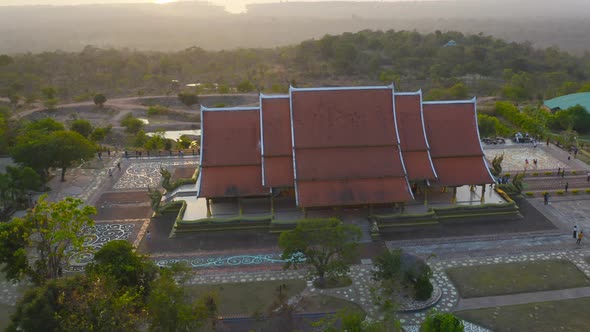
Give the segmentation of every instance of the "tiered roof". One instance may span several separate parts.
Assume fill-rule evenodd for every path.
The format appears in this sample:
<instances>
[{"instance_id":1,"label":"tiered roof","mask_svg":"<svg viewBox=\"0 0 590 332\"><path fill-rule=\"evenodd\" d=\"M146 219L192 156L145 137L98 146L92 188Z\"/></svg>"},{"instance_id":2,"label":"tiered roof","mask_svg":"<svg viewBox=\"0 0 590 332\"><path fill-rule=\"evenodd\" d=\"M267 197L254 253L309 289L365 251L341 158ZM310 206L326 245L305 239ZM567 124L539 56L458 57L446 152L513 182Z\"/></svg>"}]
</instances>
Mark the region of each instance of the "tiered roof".
<instances>
[{"instance_id":1,"label":"tiered roof","mask_svg":"<svg viewBox=\"0 0 590 332\"><path fill-rule=\"evenodd\" d=\"M265 195L269 193L269 189L262 186L262 174L260 144L260 111L258 107L246 108L223 108L209 109L202 106L201 113L201 147L199 183L199 197L229 197Z\"/></svg>"},{"instance_id":2,"label":"tiered roof","mask_svg":"<svg viewBox=\"0 0 590 332\"><path fill-rule=\"evenodd\" d=\"M357 205L371 203L384 203L408 201L413 198L408 182L400 149L394 115L392 89L387 87L361 88L291 89L291 111L295 173L296 195L298 206L309 206Z\"/></svg>"},{"instance_id":3,"label":"tiered roof","mask_svg":"<svg viewBox=\"0 0 590 332\"><path fill-rule=\"evenodd\" d=\"M290 88L290 95L260 96L260 107L208 109L202 109L202 139L201 172L199 178L199 197L236 197L268 195L272 187L294 187L298 206L307 207L353 205L404 202L414 199L408 181L425 180L444 186L475 185L492 183L493 179L486 165L477 130L475 100L448 102L423 102L421 90L415 93L394 93L392 86L385 87L317 88Z\"/></svg>"},{"instance_id":4,"label":"tiered roof","mask_svg":"<svg viewBox=\"0 0 590 332\"><path fill-rule=\"evenodd\" d=\"M479 137L476 109L476 98L466 101L445 101L423 102L423 110L427 136L431 145L431 154L438 177L437 184L444 186L476 185L495 182L488 168Z\"/></svg>"},{"instance_id":5,"label":"tiered roof","mask_svg":"<svg viewBox=\"0 0 590 332\"><path fill-rule=\"evenodd\" d=\"M260 95L260 112L262 152L263 185L269 187L293 187L294 183L293 170L293 159L291 135L290 104L290 95L270 96Z\"/></svg>"}]
</instances>

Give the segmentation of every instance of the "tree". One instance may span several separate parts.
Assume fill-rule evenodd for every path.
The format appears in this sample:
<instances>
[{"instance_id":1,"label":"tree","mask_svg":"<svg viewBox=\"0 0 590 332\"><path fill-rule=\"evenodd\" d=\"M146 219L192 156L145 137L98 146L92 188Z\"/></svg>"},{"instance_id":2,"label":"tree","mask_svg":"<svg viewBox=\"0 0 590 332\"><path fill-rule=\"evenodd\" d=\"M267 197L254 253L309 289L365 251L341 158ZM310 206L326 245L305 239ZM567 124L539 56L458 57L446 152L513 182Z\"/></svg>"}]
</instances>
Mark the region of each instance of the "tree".
<instances>
[{"instance_id":1,"label":"tree","mask_svg":"<svg viewBox=\"0 0 590 332\"><path fill-rule=\"evenodd\" d=\"M443 313L432 311L428 315L425 320L420 327L420 332L464 332L464 325L462 321L456 317L451 313Z\"/></svg>"},{"instance_id":2,"label":"tree","mask_svg":"<svg viewBox=\"0 0 590 332\"><path fill-rule=\"evenodd\" d=\"M102 94L96 94L93 99L93 100L95 104L96 105L102 108L106 102L107 100L106 96Z\"/></svg>"},{"instance_id":3,"label":"tree","mask_svg":"<svg viewBox=\"0 0 590 332\"><path fill-rule=\"evenodd\" d=\"M214 327L216 321L217 305L215 298L212 294L204 294L195 301L185 289L186 283L190 280L191 276L190 270L186 266L177 264L171 267L160 270L160 276L150 284L150 292L146 305L148 313L148 319L151 331L185 331L187 332L196 331L210 321Z\"/></svg>"},{"instance_id":4,"label":"tree","mask_svg":"<svg viewBox=\"0 0 590 332\"><path fill-rule=\"evenodd\" d=\"M43 285L29 290L18 304L7 331L46 331L50 332L67 331L114 331L119 332L140 331L143 315L143 302L139 293L120 291L105 275L101 276L79 274L74 276L50 281Z\"/></svg>"},{"instance_id":5,"label":"tree","mask_svg":"<svg viewBox=\"0 0 590 332\"><path fill-rule=\"evenodd\" d=\"M336 219L330 219L326 220L306 220L298 223L295 229L290 231L286 231L281 234L279 240L279 246L283 250L282 258L287 261L285 268L293 266L307 265L318 278L319 285L324 286L326 277L336 277L341 276L347 273L356 251L361 234L360 230L357 226L342 224L342 222ZM295 258L301 254L306 258L302 260Z\"/></svg>"},{"instance_id":6,"label":"tree","mask_svg":"<svg viewBox=\"0 0 590 332\"><path fill-rule=\"evenodd\" d=\"M135 117L130 113L125 116L121 122L121 125L126 128L127 133L136 134L145 126L144 122L139 119Z\"/></svg>"},{"instance_id":7,"label":"tree","mask_svg":"<svg viewBox=\"0 0 590 332\"><path fill-rule=\"evenodd\" d=\"M179 101L180 100L185 106L189 107L199 102L199 97L196 93L188 92L182 92L178 94Z\"/></svg>"},{"instance_id":8,"label":"tree","mask_svg":"<svg viewBox=\"0 0 590 332\"><path fill-rule=\"evenodd\" d=\"M29 277L37 284L43 284L46 280L58 278L66 262L67 254L66 250L70 248L78 251L83 249L84 238L79 236L83 228L94 225L90 216L96 213L96 208L89 206L82 206L84 201L70 197L58 202L46 202L47 195L42 195L36 206L27 212L23 218L14 218L2 231L1 236L4 238L15 237L7 244L2 240L0 252L0 262L9 265L6 276L9 280L19 280L25 275ZM25 255L28 249L32 250L32 255Z\"/></svg>"},{"instance_id":9,"label":"tree","mask_svg":"<svg viewBox=\"0 0 590 332\"><path fill-rule=\"evenodd\" d=\"M94 261L85 267L87 274L92 275L92 274L106 276L113 279L117 286L121 288L132 288L138 291L149 292L149 283L157 277L157 269L151 260L145 256L135 253L134 248L128 241L122 240L115 240L107 243L100 250L95 253Z\"/></svg>"},{"instance_id":10,"label":"tree","mask_svg":"<svg viewBox=\"0 0 590 332\"><path fill-rule=\"evenodd\" d=\"M159 150L163 149L166 145L166 139L164 136L164 131L162 130L158 130L158 131L150 136L147 140L144 145L145 149L150 150Z\"/></svg>"},{"instance_id":11,"label":"tree","mask_svg":"<svg viewBox=\"0 0 590 332\"><path fill-rule=\"evenodd\" d=\"M71 122L70 126L70 130L74 131L87 138L89 137L93 130L93 128L90 122L86 120L82 119L78 119Z\"/></svg>"},{"instance_id":12,"label":"tree","mask_svg":"<svg viewBox=\"0 0 590 332\"><path fill-rule=\"evenodd\" d=\"M65 130L65 128L63 124L51 118L46 118L38 120L28 123L25 127L25 132L38 131L47 133L56 131Z\"/></svg>"},{"instance_id":13,"label":"tree","mask_svg":"<svg viewBox=\"0 0 590 332\"><path fill-rule=\"evenodd\" d=\"M95 142L102 142L111 131L112 127L113 126L109 125L106 127L98 127L94 129L90 135L90 139Z\"/></svg>"},{"instance_id":14,"label":"tree","mask_svg":"<svg viewBox=\"0 0 590 332\"><path fill-rule=\"evenodd\" d=\"M96 149L93 144L81 135L76 132L70 131L58 131L48 135L48 147L52 160L51 166L62 169L61 174L61 182L65 181L65 177L66 169L70 167L75 163L83 159L88 159L92 157Z\"/></svg>"},{"instance_id":15,"label":"tree","mask_svg":"<svg viewBox=\"0 0 590 332\"><path fill-rule=\"evenodd\" d=\"M44 97L44 105L47 109L51 110L55 109L59 102L59 101L56 96L56 90L52 87L46 87L41 90L41 91Z\"/></svg>"}]
</instances>

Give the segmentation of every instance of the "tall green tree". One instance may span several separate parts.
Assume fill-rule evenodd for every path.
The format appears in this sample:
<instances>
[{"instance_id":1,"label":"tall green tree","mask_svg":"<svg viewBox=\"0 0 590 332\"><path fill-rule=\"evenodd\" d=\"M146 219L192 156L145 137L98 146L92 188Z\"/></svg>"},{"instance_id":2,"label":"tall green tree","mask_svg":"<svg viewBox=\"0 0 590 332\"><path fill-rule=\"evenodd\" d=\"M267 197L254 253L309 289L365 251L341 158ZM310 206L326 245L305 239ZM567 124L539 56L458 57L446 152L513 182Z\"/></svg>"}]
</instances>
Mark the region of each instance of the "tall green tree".
<instances>
[{"instance_id":1,"label":"tall green tree","mask_svg":"<svg viewBox=\"0 0 590 332\"><path fill-rule=\"evenodd\" d=\"M52 167L61 168L61 181L65 181L65 177L66 169L83 159L89 159L93 156L96 149L93 144L77 132L69 131L60 131L49 134L48 138L48 146L52 161L51 165Z\"/></svg>"},{"instance_id":2,"label":"tall green tree","mask_svg":"<svg viewBox=\"0 0 590 332\"><path fill-rule=\"evenodd\" d=\"M89 206L84 206L81 200L69 197L59 202L48 202L45 194L39 200L36 206L27 212L23 218L15 218L5 225L12 225L2 230L1 237L6 238L14 237L9 247L14 253L9 252L4 241L0 245L0 262L8 265L10 270L5 270L7 278L11 280L20 280L23 276L27 276L37 284L43 284L46 280L58 278L66 263L67 254L66 249L83 250L84 237L79 236L83 228L94 225L90 216L96 213L96 208ZM31 256L25 253L30 250Z\"/></svg>"},{"instance_id":3,"label":"tall green tree","mask_svg":"<svg viewBox=\"0 0 590 332\"><path fill-rule=\"evenodd\" d=\"M318 283L323 286L325 282L326 277L336 277L341 276L347 273L356 254L356 251L361 234L360 229L354 225L343 224L340 220L334 219L326 220L308 220L298 223L295 229L283 232L280 236L279 241L279 247L283 250L282 258L287 261L284 268L295 267L302 265L309 267L318 278ZM295 259L299 254L303 254L305 260Z\"/></svg>"}]
</instances>

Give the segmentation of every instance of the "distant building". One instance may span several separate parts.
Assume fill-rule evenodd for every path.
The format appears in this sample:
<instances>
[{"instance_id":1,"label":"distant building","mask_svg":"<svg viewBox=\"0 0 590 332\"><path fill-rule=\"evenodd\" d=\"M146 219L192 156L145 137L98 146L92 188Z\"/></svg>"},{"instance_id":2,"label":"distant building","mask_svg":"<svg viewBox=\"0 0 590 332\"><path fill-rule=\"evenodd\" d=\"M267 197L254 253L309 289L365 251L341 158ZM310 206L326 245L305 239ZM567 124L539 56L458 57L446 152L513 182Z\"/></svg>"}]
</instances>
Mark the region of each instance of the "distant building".
<instances>
[{"instance_id":1,"label":"distant building","mask_svg":"<svg viewBox=\"0 0 590 332\"><path fill-rule=\"evenodd\" d=\"M586 110L590 112L590 92L584 92L580 93L576 93L562 96L545 101L543 105L553 112L567 109L574 106L579 105L583 106Z\"/></svg>"},{"instance_id":2,"label":"distant building","mask_svg":"<svg viewBox=\"0 0 590 332\"><path fill-rule=\"evenodd\" d=\"M209 199L223 198L270 197L285 194L293 198L297 206L305 208L400 203L414 200L413 188L440 188L491 184L494 180L488 169L479 138L475 99L455 101L422 101L422 91L406 93L394 92L393 86L371 87L291 88L288 95L260 95L260 105L256 107L222 108L201 108L201 157L197 196Z\"/></svg>"},{"instance_id":3,"label":"distant building","mask_svg":"<svg viewBox=\"0 0 590 332\"><path fill-rule=\"evenodd\" d=\"M449 40L444 46L445 47L450 47L457 46L457 42L453 40Z\"/></svg>"}]
</instances>

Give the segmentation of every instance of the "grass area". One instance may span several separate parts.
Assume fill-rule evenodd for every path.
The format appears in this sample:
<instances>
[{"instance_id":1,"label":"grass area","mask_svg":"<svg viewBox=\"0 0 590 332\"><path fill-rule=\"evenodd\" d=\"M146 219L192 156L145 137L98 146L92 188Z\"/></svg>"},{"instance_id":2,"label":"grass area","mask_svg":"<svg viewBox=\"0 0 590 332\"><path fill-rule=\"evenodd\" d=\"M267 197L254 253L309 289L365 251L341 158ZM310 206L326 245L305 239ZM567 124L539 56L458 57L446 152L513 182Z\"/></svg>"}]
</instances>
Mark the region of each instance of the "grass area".
<instances>
[{"instance_id":1,"label":"grass area","mask_svg":"<svg viewBox=\"0 0 590 332\"><path fill-rule=\"evenodd\" d=\"M520 305L471 310L454 313L461 318L468 321L482 326L496 332L511 331L533 331L538 332L561 331L585 331L589 330L590 322L590 317L588 314L588 307L590 307L590 297L569 300L535 303Z\"/></svg>"},{"instance_id":2,"label":"grass area","mask_svg":"<svg viewBox=\"0 0 590 332\"><path fill-rule=\"evenodd\" d=\"M279 285L287 285L282 292L286 292L288 298L300 293L306 286L305 280L282 280L280 281L271 281L244 283L234 283L207 285L198 285L188 286L188 289L196 295L212 292L216 293L218 301L218 308L221 315L243 314L249 316L256 312L266 312L277 298Z\"/></svg>"},{"instance_id":3,"label":"grass area","mask_svg":"<svg viewBox=\"0 0 590 332\"><path fill-rule=\"evenodd\" d=\"M565 260L547 260L549 261L521 262L452 268L447 270L448 275L458 289L461 296L466 298L501 295L582 287L590 285L590 281L572 262Z\"/></svg>"},{"instance_id":4,"label":"grass area","mask_svg":"<svg viewBox=\"0 0 590 332\"><path fill-rule=\"evenodd\" d=\"M0 304L0 331L5 331L10 322L10 318L16 308L17 307L5 304Z\"/></svg>"},{"instance_id":5,"label":"grass area","mask_svg":"<svg viewBox=\"0 0 590 332\"><path fill-rule=\"evenodd\" d=\"M352 284L352 280L351 278L347 276L342 276L344 277L335 278L331 278L325 279L325 284L322 286L319 285L319 281L317 278L313 283L314 287L322 289L327 289L336 288L347 287L351 285Z\"/></svg>"},{"instance_id":6,"label":"grass area","mask_svg":"<svg viewBox=\"0 0 590 332\"><path fill-rule=\"evenodd\" d=\"M360 306L352 302L330 296L324 295L315 295L304 298L300 303L301 308L306 312L312 313L327 312L336 312L345 308L354 311L364 312Z\"/></svg>"}]
</instances>

